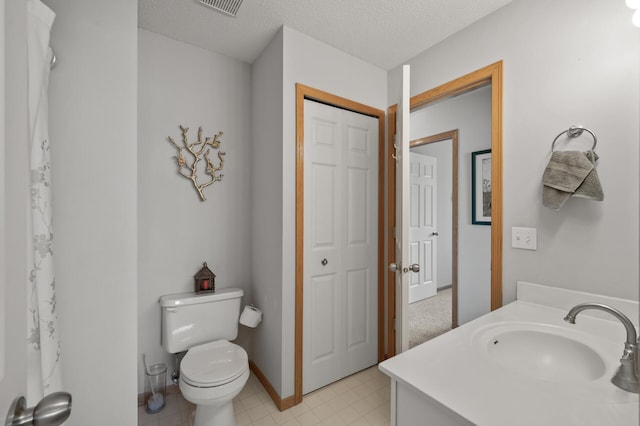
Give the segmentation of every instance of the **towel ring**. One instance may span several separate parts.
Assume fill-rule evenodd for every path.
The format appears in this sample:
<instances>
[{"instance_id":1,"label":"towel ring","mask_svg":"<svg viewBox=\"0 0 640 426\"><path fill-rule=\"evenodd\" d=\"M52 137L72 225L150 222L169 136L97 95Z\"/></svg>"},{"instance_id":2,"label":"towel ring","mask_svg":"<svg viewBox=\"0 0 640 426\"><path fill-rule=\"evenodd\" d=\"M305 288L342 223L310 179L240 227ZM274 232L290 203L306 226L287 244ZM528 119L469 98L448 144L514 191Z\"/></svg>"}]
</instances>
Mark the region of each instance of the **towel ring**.
<instances>
[{"instance_id":1,"label":"towel ring","mask_svg":"<svg viewBox=\"0 0 640 426\"><path fill-rule=\"evenodd\" d=\"M562 132L556 136L552 143L552 152L554 149L555 143L559 137L566 133L568 137L573 138L578 137L582 135L584 131L588 132L593 138L593 145L591 149L592 151L596 149L597 140L596 135L590 130L582 126L571 126L570 128Z\"/></svg>"}]
</instances>

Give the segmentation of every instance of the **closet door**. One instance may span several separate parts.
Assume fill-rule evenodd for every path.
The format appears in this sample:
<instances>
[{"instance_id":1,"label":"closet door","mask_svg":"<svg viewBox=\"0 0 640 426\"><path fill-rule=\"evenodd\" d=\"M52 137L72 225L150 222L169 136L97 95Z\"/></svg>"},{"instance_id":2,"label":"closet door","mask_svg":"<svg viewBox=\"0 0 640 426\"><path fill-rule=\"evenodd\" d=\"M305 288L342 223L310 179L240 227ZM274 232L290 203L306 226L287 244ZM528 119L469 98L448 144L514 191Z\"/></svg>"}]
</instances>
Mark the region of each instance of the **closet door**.
<instances>
[{"instance_id":1,"label":"closet door","mask_svg":"<svg viewBox=\"0 0 640 426\"><path fill-rule=\"evenodd\" d=\"M303 395L377 363L377 165L378 121L374 118L305 100L304 165L304 212Z\"/></svg>"},{"instance_id":2,"label":"closet door","mask_svg":"<svg viewBox=\"0 0 640 426\"><path fill-rule=\"evenodd\" d=\"M342 233L342 211L341 182L343 177L341 149L342 145L341 110L305 100L304 165L304 221L303 302L303 395L336 380L341 377L344 330L342 323L343 300L341 240Z\"/></svg>"}]
</instances>

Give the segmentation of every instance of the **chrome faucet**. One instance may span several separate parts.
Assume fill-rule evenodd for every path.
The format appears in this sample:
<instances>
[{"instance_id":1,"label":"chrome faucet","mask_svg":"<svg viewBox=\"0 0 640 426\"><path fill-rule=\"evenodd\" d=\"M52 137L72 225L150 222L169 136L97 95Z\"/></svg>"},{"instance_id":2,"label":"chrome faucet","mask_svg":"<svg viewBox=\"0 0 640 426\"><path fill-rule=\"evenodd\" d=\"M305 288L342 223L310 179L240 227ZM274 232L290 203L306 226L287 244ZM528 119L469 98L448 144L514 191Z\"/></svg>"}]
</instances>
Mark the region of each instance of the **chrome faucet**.
<instances>
[{"instance_id":1,"label":"chrome faucet","mask_svg":"<svg viewBox=\"0 0 640 426\"><path fill-rule=\"evenodd\" d=\"M626 391L634 393L640 393L640 362L638 350L639 342L637 336L636 330L632 322L620 311L607 305L595 303L583 303L575 306L569 311L564 320L574 325L577 314L586 309L595 309L610 313L622 322L626 330L626 340L623 354L620 360L621 364L612 378L611 382L618 387Z\"/></svg>"}]
</instances>

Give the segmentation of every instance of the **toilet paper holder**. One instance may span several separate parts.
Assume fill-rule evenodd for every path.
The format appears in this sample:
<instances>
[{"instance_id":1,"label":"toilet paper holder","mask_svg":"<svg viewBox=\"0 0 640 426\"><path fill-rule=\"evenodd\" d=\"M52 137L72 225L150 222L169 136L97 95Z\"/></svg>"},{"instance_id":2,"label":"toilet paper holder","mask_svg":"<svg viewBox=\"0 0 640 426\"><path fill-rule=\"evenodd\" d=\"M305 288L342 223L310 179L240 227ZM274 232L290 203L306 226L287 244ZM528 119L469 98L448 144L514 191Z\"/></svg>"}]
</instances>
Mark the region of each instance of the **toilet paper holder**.
<instances>
[{"instance_id":1,"label":"toilet paper holder","mask_svg":"<svg viewBox=\"0 0 640 426\"><path fill-rule=\"evenodd\" d=\"M248 327L255 328L262 320L262 311L258 308L251 304L245 306L239 320L240 324L244 325Z\"/></svg>"}]
</instances>

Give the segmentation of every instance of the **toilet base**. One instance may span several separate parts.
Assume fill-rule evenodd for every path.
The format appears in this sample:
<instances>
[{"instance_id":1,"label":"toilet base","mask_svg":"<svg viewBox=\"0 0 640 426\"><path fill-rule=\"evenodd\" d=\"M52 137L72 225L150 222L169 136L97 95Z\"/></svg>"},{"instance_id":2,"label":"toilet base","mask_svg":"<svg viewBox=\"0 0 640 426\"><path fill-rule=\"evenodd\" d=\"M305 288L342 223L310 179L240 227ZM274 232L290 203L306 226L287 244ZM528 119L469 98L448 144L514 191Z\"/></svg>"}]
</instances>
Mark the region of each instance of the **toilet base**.
<instances>
[{"instance_id":1,"label":"toilet base","mask_svg":"<svg viewBox=\"0 0 640 426\"><path fill-rule=\"evenodd\" d=\"M194 426L235 426L235 417L233 407L233 402L232 400L221 406L196 405L196 408Z\"/></svg>"},{"instance_id":2,"label":"toilet base","mask_svg":"<svg viewBox=\"0 0 640 426\"><path fill-rule=\"evenodd\" d=\"M182 373L179 380L179 388L184 398L188 401L196 405L194 426L235 426L235 419L233 407L233 400L242 390L247 382L250 375L250 371L247 364L246 369L241 376L229 383L223 385L205 388L195 387L184 381L184 376Z\"/></svg>"}]
</instances>

